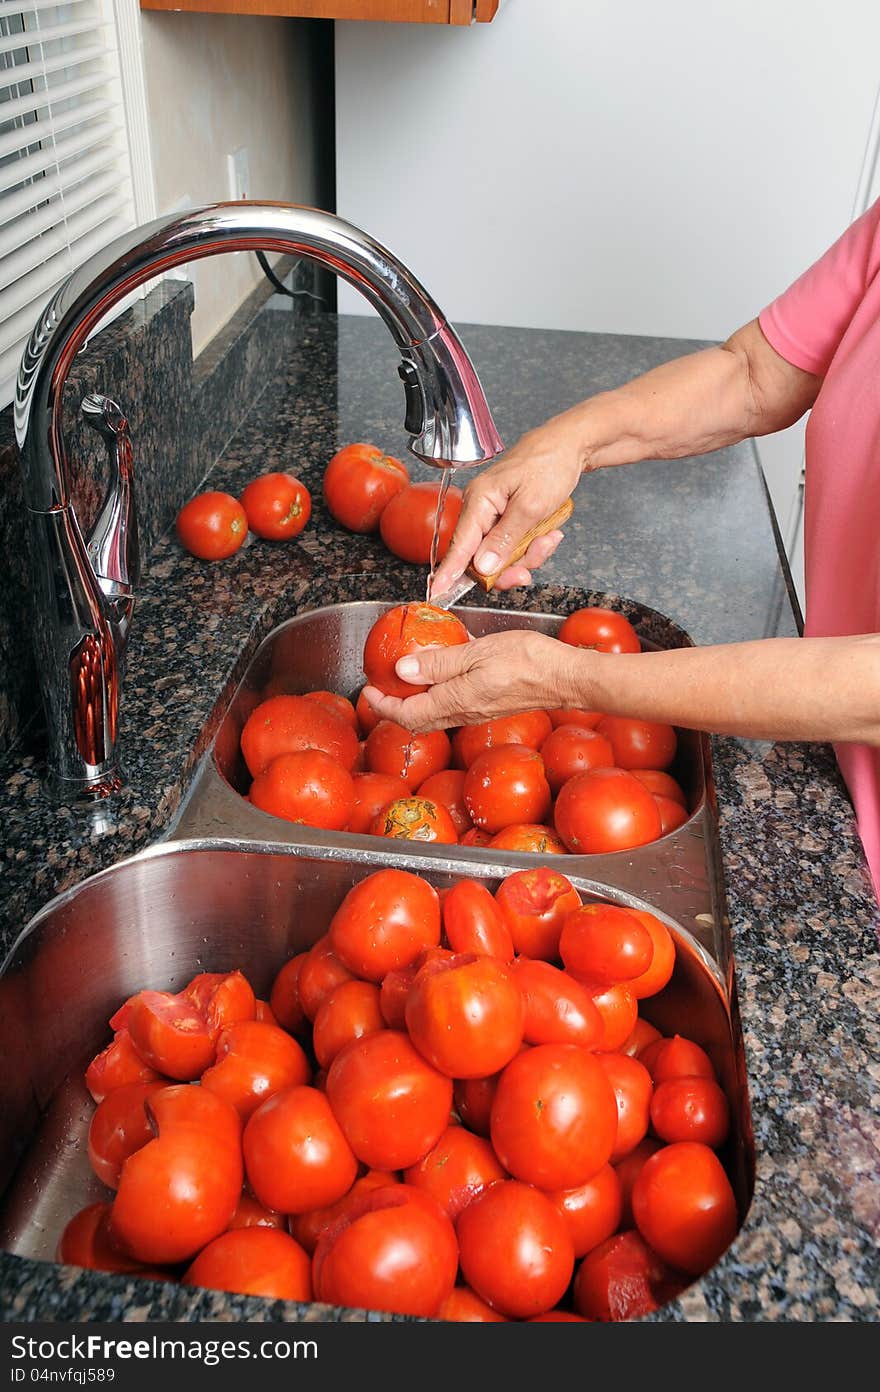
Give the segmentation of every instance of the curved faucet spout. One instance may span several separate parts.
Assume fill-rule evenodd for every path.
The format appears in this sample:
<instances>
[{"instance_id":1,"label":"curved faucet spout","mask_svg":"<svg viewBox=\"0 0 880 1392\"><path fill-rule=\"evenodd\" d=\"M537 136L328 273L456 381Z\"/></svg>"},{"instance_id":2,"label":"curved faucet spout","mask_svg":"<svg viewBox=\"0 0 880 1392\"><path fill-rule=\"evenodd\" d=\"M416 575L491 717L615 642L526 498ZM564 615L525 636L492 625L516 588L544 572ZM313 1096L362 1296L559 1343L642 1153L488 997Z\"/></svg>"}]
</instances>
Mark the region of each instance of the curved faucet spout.
<instances>
[{"instance_id":1,"label":"curved faucet spout","mask_svg":"<svg viewBox=\"0 0 880 1392\"><path fill-rule=\"evenodd\" d=\"M50 300L34 328L21 360L14 411L26 500L31 517L35 648L49 727L51 788L66 801L104 798L120 786L116 749L119 686L137 576L138 552L132 480L132 452L123 409L103 397L86 398L84 416L107 442L111 481L97 525L88 543L83 539L70 496L70 477L62 426L63 390L77 351L107 312L137 286L169 269L209 255L246 250L288 253L317 261L357 287L380 314L399 348L411 453L431 464L472 465L493 458L503 447L475 369L458 337L427 292L397 258L361 230L327 212L285 203L222 203L162 218L118 238L73 273Z\"/></svg>"}]
</instances>

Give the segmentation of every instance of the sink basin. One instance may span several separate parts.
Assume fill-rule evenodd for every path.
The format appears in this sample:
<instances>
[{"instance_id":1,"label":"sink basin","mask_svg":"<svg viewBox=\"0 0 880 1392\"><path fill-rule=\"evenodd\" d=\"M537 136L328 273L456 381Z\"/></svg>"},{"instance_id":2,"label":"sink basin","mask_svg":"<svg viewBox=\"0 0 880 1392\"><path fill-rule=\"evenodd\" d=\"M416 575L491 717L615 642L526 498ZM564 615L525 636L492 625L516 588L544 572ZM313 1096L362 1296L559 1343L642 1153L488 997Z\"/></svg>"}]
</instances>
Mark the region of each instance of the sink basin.
<instances>
[{"instance_id":1,"label":"sink basin","mask_svg":"<svg viewBox=\"0 0 880 1392\"><path fill-rule=\"evenodd\" d=\"M64 1223L83 1205L109 1195L89 1170L85 1139L93 1106L82 1081L85 1064L109 1039L107 1019L124 998L139 988L178 989L199 971L244 970L258 994L266 994L281 963L324 933L335 910L353 884L384 865L420 873L441 889L468 875L492 888L518 864L490 865L452 855L397 854L382 843L355 849L271 843L260 845L204 840L159 844L90 878L50 902L26 927L0 970L0 1048L5 1061L0 1087L0 1246L21 1256L51 1261ZM724 973L690 932L667 915L662 915L675 939L677 965L666 989L643 1004L642 1013L666 1034L681 1028L710 1053L731 1106L732 1130L722 1155L744 1216L753 1185L753 1153L743 1053L736 1005ZM650 907L630 892L578 874L571 863L566 868L584 900L599 898L634 907Z\"/></svg>"},{"instance_id":2,"label":"sink basin","mask_svg":"<svg viewBox=\"0 0 880 1392\"><path fill-rule=\"evenodd\" d=\"M234 837L253 842L271 841L357 852L389 844L381 838L318 830L270 816L243 799L250 781L239 749L241 730L269 684L292 694L326 688L354 699L364 683L362 656L365 638L378 616L392 605L364 599L307 610L277 627L261 644L245 674L212 743L200 762L188 796L168 834L172 837ZM560 856L559 866L568 876L586 876L638 896L683 925L708 950L724 973L729 972L723 889L708 739L695 731L679 730L677 760L669 771L678 778L688 799L689 819L682 827L644 847L612 854ZM658 611L617 598L559 589L560 608L564 614L584 604L608 604L624 613L636 627L645 650L693 645L688 635ZM474 603L456 610L474 637L518 627L556 634L563 621L562 615L496 608ZM535 863L535 855L459 846L454 853L466 861L490 867L500 858L519 869ZM450 847L395 841L395 853L444 860Z\"/></svg>"}]
</instances>

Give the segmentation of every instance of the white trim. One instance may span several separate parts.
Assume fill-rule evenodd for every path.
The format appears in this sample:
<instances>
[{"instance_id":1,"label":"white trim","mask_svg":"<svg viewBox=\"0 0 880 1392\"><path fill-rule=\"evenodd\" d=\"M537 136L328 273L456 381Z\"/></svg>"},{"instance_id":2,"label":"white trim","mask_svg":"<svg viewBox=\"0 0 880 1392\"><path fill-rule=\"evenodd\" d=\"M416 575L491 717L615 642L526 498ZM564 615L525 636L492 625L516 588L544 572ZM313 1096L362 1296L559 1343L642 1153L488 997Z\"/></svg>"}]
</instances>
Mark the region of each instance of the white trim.
<instances>
[{"instance_id":1,"label":"white trim","mask_svg":"<svg viewBox=\"0 0 880 1392\"><path fill-rule=\"evenodd\" d=\"M858 218L880 195L880 85L878 87L853 206L852 220Z\"/></svg>"},{"instance_id":2,"label":"white trim","mask_svg":"<svg viewBox=\"0 0 880 1392\"><path fill-rule=\"evenodd\" d=\"M122 79L135 208L135 221L138 226L157 217L156 196L142 45L141 16L138 0L104 0L104 4L115 16L120 68Z\"/></svg>"}]
</instances>

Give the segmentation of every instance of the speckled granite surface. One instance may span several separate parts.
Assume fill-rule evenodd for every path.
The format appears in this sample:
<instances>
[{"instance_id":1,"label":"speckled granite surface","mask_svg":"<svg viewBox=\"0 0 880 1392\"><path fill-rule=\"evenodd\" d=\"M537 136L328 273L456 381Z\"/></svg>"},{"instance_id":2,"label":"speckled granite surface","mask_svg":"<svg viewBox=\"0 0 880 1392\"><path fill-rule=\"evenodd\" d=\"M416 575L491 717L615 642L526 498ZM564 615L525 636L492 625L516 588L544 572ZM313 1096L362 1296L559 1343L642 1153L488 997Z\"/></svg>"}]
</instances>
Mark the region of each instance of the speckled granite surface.
<instances>
[{"instance_id":1,"label":"speckled granite surface","mask_svg":"<svg viewBox=\"0 0 880 1392\"><path fill-rule=\"evenodd\" d=\"M873 1321L878 1316L880 1205L877 908L869 888L848 803L827 748L753 745L721 738L712 742L723 857L757 1150L756 1191L743 1231L718 1266L654 1319L686 1321ZM395 350L377 321L329 318L310 324L229 446L211 480L235 493L252 473L279 466L295 469L314 490L314 520L298 543L284 547L253 541L229 561L211 567L183 554L169 535L149 555L133 628L122 720L127 791L102 825L45 806L40 792L38 753L7 767L0 802L6 835L2 931L6 945L51 894L157 839L178 806L194 765L258 641L278 622L302 609L357 596L379 584L389 600L409 597L423 585L423 573L392 560L375 539L350 536L331 524L320 500L321 467L340 443L369 438L398 454L405 448ZM753 451L743 445L698 461L642 465L590 477L582 483L566 542L542 574L542 585L517 600L526 607L553 609L554 586L566 584L623 595L664 611L702 644L795 631ZM569 403L697 345L665 340L468 327L462 331L507 441ZM322 1312L85 1273L3 1256L0 1260L0 1306L5 1319L313 1319Z\"/></svg>"}]
</instances>

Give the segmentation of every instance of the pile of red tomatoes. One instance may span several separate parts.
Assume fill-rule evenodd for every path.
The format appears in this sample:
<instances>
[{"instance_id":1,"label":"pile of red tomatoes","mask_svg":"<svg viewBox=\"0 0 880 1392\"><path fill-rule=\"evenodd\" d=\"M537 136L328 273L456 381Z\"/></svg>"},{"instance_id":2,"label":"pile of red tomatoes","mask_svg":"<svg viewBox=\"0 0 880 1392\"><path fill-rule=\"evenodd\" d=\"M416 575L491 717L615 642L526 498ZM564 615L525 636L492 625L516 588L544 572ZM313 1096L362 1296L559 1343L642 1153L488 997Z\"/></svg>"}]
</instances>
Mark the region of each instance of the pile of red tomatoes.
<instances>
[{"instance_id":1,"label":"pile of red tomatoes","mask_svg":"<svg viewBox=\"0 0 880 1392\"><path fill-rule=\"evenodd\" d=\"M677 753L677 734L671 725L576 709L532 710L450 730L415 734L390 720L379 720L361 692L356 703L331 690L289 695L275 679L247 720L241 734L241 753L252 779L247 796L254 805L273 815L327 830L545 854L588 854L626 850L652 842L687 821L686 796L680 784L668 771ZM395 660L426 645L466 643L469 635L459 617L426 604L411 604L387 610L370 630L364 650L364 668L369 682L390 694L406 697L425 688L402 682L394 673ZM560 640L613 652L640 651L638 635L623 615L599 608L586 608L569 615L559 632Z\"/></svg>"},{"instance_id":2,"label":"pile of red tomatoes","mask_svg":"<svg viewBox=\"0 0 880 1392\"><path fill-rule=\"evenodd\" d=\"M176 994L145 989L128 999L112 1017L113 1041L90 1063L85 1080L96 1103L87 1145L92 1168L111 1193L70 1220L58 1246L61 1261L248 1294L454 1320L621 1320L649 1314L715 1263L735 1235L738 1209L719 1151L729 1130L728 1105L707 1053L686 1037L664 1037L639 1014L639 1003L663 990L673 971L676 950L666 926L653 915L599 902L585 904L567 878L546 866L510 875L494 890L467 878L442 892L414 873L385 868L353 885L322 938L281 966L267 1002L258 1000L242 972L202 973Z\"/></svg>"}]
</instances>

